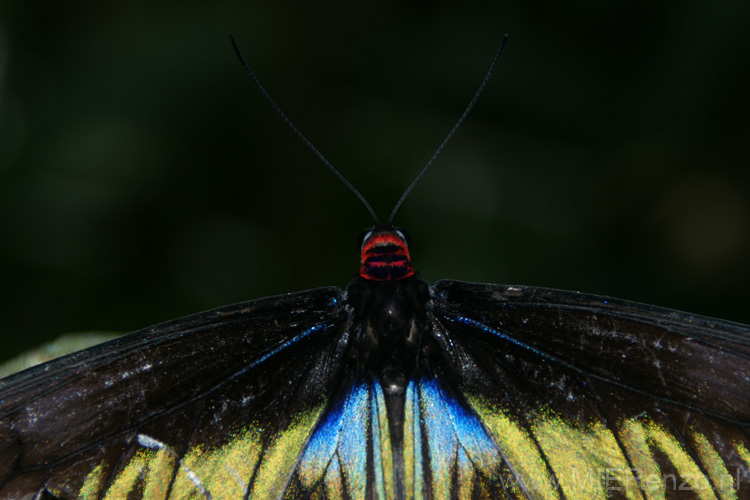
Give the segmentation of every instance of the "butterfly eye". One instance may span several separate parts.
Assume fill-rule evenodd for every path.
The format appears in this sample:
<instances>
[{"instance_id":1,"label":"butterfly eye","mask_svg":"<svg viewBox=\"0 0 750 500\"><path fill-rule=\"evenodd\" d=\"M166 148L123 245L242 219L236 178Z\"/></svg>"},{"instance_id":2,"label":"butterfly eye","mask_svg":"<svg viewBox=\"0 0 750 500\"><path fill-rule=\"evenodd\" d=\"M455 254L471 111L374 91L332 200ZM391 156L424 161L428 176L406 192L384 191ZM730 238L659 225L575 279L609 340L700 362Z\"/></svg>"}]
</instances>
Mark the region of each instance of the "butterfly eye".
<instances>
[{"instance_id":1,"label":"butterfly eye","mask_svg":"<svg viewBox=\"0 0 750 500\"><path fill-rule=\"evenodd\" d=\"M407 247L410 247L410 237L409 233L404 230L400 228L394 228L396 233L405 241Z\"/></svg>"},{"instance_id":2,"label":"butterfly eye","mask_svg":"<svg viewBox=\"0 0 750 500\"><path fill-rule=\"evenodd\" d=\"M360 234L360 235L358 239L358 246L360 251L361 251L364 245L364 244L370 237L373 234L373 230L367 230Z\"/></svg>"}]
</instances>

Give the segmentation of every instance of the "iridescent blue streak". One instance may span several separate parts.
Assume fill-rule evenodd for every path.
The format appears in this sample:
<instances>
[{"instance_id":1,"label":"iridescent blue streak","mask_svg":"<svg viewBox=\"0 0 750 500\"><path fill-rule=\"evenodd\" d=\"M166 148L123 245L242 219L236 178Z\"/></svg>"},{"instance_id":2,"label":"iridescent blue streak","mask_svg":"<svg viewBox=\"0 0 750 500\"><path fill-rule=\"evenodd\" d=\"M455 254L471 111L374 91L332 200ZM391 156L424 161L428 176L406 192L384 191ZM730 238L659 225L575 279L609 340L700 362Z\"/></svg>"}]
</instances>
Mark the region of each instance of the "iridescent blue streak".
<instances>
[{"instance_id":1,"label":"iridescent blue streak","mask_svg":"<svg viewBox=\"0 0 750 500\"><path fill-rule=\"evenodd\" d=\"M489 467L491 463L496 463L500 458L495 443L487 433L477 417L452 397L445 393L437 380L433 378L420 380L420 388L422 403L424 410L423 417L427 430L433 466L447 468L452 460L456 458L456 454L463 449L471 460L484 467Z\"/></svg>"},{"instance_id":2,"label":"iridescent blue streak","mask_svg":"<svg viewBox=\"0 0 750 500\"><path fill-rule=\"evenodd\" d=\"M367 418L362 422L361 414L367 407L368 388L364 383L353 388L344 400L331 409L325 416L323 420L309 441L302 459L303 465L307 462L314 463L318 468L329 461L338 447L348 450L344 455L350 455L351 438L361 437L364 431L363 427L367 422Z\"/></svg>"},{"instance_id":3,"label":"iridescent blue streak","mask_svg":"<svg viewBox=\"0 0 750 500\"><path fill-rule=\"evenodd\" d=\"M476 327L500 338L517 346L532 352L548 360L558 363L579 373L588 375L598 379L612 383L622 387L630 387L608 378L599 376L581 369L561 359L551 355L534 347L505 334L478 321L462 316L457 316L453 317L447 316L445 317L450 320Z\"/></svg>"},{"instance_id":4,"label":"iridescent blue streak","mask_svg":"<svg viewBox=\"0 0 750 500\"><path fill-rule=\"evenodd\" d=\"M251 369L260 364L284 349L303 339L312 333L319 330L324 329L332 328L333 324L318 324L309 328L300 334L285 342L276 348L256 360L247 367L247 369ZM238 373L244 373L244 370Z\"/></svg>"},{"instance_id":5,"label":"iridescent blue streak","mask_svg":"<svg viewBox=\"0 0 750 500\"><path fill-rule=\"evenodd\" d=\"M315 488L317 483L324 480L327 471L332 462L336 465L340 464L344 476L348 478L347 486L354 497L364 497L366 489L367 465L367 447L362 445L367 441L367 427L370 422L369 416L371 389L367 384L359 384L354 386L344 399L331 409L324 417L307 444L299 466L306 487Z\"/></svg>"},{"instance_id":6,"label":"iridescent blue streak","mask_svg":"<svg viewBox=\"0 0 750 500\"><path fill-rule=\"evenodd\" d=\"M450 320L455 321L479 328L500 338L518 346L533 352L550 360L561 362L562 361L541 351L512 337L509 336L480 322L463 316L457 316L454 318L449 318Z\"/></svg>"},{"instance_id":7,"label":"iridescent blue streak","mask_svg":"<svg viewBox=\"0 0 750 500\"><path fill-rule=\"evenodd\" d=\"M257 359L249 365L244 368L225 378L220 382L203 393L198 395L182 404L187 404L200 398L205 394L212 392L224 385L241 376L251 369L262 363L286 348L296 343L305 338L314 332L321 330L332 328L334 324L316 324L274 349Z\"/></svg>"}]
</instances>

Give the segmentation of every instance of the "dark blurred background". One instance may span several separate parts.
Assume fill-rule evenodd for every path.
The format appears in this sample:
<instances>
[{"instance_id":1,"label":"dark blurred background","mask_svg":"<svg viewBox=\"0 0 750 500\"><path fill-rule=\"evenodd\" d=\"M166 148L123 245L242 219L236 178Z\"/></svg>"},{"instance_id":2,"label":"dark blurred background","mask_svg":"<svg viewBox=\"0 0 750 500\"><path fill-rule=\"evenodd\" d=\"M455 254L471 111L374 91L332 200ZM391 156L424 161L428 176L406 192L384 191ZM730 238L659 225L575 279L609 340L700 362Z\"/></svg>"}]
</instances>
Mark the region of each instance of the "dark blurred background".
<instances>
[{"instance_id":1,"label":"dark blurred background","mask_svg":"<svg viewBox=\"0 0 750 500\"><path fill-rule=\"evenodd\" d=\"M468 120L395 218L411 232L413 261L425 278L537 285L599 293L750 323L750 98L750 1L637 1L544 3L513 1L480 3L312 2L189 2L65 3L3 2L0 7L0 360L68 331L130 331L164 320L233 302L325 285L346 285L357 268L356 238L372 221L363 207L288 130L259 95L233 54L228 35L233 34L267 89L295 123L366 197L383 218L453 125L483 77L504 33L511 35L496 75Z\"/></svg>"}]
</instances>

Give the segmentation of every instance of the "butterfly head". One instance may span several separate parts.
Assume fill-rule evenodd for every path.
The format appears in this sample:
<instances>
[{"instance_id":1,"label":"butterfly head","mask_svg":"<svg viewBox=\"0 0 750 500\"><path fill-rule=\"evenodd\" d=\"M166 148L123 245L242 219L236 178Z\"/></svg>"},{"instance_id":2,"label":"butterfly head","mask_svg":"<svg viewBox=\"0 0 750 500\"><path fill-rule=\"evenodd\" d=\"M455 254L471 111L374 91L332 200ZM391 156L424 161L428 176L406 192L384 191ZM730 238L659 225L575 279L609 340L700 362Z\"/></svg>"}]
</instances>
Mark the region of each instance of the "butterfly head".
<instances>
[{"instance_id":1,"label":"butterfly head","mask_svg":"<svg viewBox=\"0 0 750 500\"><path fill-rule=\"evenodd\" d=\"M374 228L363 233L360 239L361 262L359 274L362 278L374 281L393 281L407 278L416 274L410 262L409 247L409 239L406 231L388 226Z\"/></svg>"}]
</instances>

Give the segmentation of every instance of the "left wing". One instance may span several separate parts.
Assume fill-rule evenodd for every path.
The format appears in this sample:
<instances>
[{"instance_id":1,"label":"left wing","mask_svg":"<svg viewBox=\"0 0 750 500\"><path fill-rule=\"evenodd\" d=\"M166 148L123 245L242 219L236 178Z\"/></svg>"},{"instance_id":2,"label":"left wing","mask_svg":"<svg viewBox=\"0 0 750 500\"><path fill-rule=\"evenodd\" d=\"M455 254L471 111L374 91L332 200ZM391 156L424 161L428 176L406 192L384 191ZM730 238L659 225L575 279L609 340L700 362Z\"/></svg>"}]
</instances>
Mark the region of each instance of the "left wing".
<instances>
[{"instance_id":1,"label":"left wing","mask_svg":"<svg viewBox=\"0 0 750 500\"><path fill-rule=\"evenodd\" d=\"M344 378L341 352L348 346L348 318L339 288L326 288L238 304L165 323L25 371L0 381L0 499L60 498L171 498L278 498L288 482L310 436Z\"/></svg>"}]
</instances>

